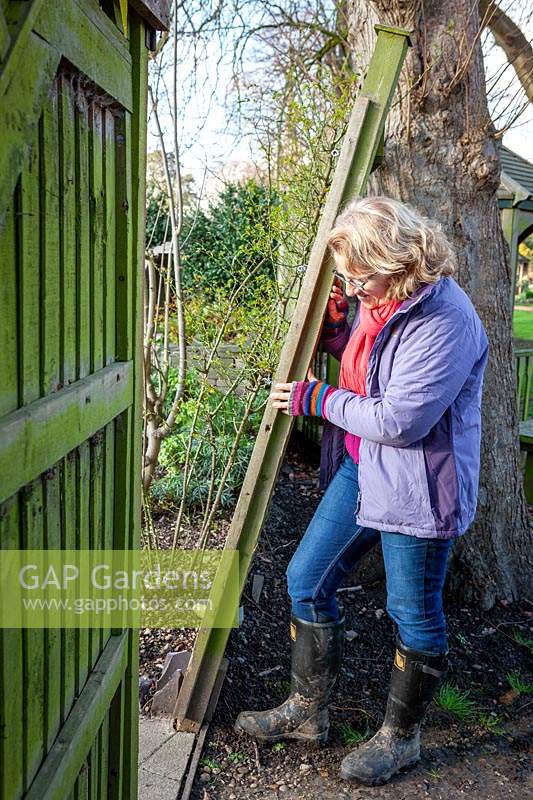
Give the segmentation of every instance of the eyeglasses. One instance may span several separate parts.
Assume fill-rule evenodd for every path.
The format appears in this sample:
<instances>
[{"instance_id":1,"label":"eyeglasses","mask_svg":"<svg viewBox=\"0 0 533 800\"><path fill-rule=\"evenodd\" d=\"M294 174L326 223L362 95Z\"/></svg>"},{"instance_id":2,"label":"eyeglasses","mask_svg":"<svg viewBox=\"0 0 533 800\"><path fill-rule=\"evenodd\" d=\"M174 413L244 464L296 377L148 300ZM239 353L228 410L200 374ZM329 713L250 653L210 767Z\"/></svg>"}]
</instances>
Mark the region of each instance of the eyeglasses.
<instances>
[{"instance_id":1,"label":"eyeglasses","mask_svg":"<svg viewBox=\"0 0 533 800\"><path fill-rule=\"evenodd\" d=\"M353 288L358 291L364 291L364 286L371 280L373 276L369 276L366 280L362 281L357 279L347 278L335 269L333 269L332 272L333 276L341 281L343 287L345 288L349 284Z\"/></svg>"}]
</instances>

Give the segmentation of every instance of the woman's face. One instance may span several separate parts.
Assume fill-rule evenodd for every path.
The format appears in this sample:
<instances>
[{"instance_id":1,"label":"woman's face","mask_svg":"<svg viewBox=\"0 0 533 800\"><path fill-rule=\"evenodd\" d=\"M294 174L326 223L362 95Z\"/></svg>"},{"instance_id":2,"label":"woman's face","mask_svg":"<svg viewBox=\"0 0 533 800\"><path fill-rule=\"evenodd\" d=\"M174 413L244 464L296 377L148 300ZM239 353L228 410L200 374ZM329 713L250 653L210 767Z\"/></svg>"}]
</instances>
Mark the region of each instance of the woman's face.
<instances>
[{"instance_id":1,"label":"woman's face","mask_svg":"<svg viewBox=\"0 0 533 800\"><path fill-rule=\"evenodd\" d=\"M343 262L339 259L335 259L335 269L348 280L344 288L347 297L356 296L362 304L369 308L373 308L380 304L385 300L389 282L388 278L378 273L368 277L347 271ZM356 288L349 283L350 280L359 280L365 284L362 289Z\"/></svg>"}]
</instances>

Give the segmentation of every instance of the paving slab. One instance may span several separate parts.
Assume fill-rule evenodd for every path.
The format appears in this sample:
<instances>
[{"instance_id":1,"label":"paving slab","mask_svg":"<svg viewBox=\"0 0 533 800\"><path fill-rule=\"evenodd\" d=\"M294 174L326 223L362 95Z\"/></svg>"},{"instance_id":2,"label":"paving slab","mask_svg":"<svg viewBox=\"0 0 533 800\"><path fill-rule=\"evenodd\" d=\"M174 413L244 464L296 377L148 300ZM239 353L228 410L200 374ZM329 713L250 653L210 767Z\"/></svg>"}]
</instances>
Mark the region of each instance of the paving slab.
<instances>
[{"instance_id":1,"label":"paving slab","mask_svg":"<svg viewBox=\"0 0 533 800\"><path fill-rule=\"evenodd\" d=\"M169 739L147 759L142 762L143 768L149 771L174 780L180 780L186 770L191 752L194 746L195 738L195 734L186 732L177 732Z\"/></svg>"},{"instance_id":2,"label":"paving slab","mask_svg":"<svg viewBox=\"0 0 533 800\"><path fill-rule=\"evenodd\" d=\"M139 800L178 800L178 794L180 786L178 782L147 771L142 766L139 771Z\"/></svg>"},{"instance_id":3,"label":"paving slab","mask_svg":"<svg viewBox=\"0 0 533 800\"><path fill-rule=\"evenodd\" d=\"M173 729L171 719L153 719L141 716L140 722L139 743L139 800L177 800L177 796L184 777L195 742L195 734L187 732L177 732Z\"/></svg>"},{"instance_id":4,"label":"paving slab","mask_svg":"<svg viewBox=\"0 0 533 800\"><path fill-rule=\"evenodd\" d=\"M176 733L172 725L172 720L168 719L158 719L141 716L139 724L139 763L141 764L148 758L170 738Z\"/></svg>"}]
</instances>

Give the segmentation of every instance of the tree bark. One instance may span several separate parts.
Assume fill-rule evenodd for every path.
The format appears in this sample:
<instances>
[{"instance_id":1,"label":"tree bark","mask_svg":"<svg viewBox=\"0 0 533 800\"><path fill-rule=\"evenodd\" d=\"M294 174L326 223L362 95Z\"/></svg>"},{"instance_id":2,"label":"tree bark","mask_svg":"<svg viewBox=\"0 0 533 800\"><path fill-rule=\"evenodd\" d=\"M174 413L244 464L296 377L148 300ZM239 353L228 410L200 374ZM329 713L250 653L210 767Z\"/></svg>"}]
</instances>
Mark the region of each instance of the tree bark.
<instances>
[{"instance_id":1,"label":"tree bark","mask_svg":"<svg viewBox=\"0 0 533 800\"><path fill-rule=\"evenodd\" d=\"M526 595L532 572L531 534L520 469L515 366L512 342L512 319L509 301L511 279L507 246L502 233L496 195L500 172L499 157L487 106L484 71L479 35L479 16L465 0L397 0L393 3L382 0L349 0L350 42L364 72L375 42L374 24L380 22L410 30L413 47L409 50L386 127L384 164L370 178L367 194L385 194L409 203L424 214L439 221L457 251L459 266L455 278L473 301L490 339L490 353L484 384L480 485L477 516L468 533L455 542L450 562L448 588L469 600L475 599L487 609L498 599L514 600Z\"/></svg>"}]
</instances>

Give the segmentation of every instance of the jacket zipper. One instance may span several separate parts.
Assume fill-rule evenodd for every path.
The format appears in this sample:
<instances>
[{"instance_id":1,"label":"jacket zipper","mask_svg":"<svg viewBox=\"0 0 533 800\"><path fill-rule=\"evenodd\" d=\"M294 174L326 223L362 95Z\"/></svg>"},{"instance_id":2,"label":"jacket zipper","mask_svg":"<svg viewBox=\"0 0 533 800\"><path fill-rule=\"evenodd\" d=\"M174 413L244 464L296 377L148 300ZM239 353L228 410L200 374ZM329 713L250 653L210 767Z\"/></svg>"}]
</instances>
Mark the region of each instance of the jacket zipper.
<instances>
[{"instance_id":1,"label":"jacket zipper","mask_svg":"<svg viewBox=\"0 0 533 800\"><path fill-rule=\"evenodd\" d=\"M401 314L406 313L434 291L437 284L433 284L433 287L428 292L423 294L413 303L408 308L402 309L398 309L385 324L377 336L370 354L371 357L380 336L385 329L395 318ZM362 501L362 494L359 479L358 484L359 491L357 505L354 515L355 518L359 514ZM359 475L361 464L361 450L362 438L359 449L359 454L358 475ZM366 382L367 384L367 397L370 382L369 379L369 370L367 370ZM377 354L375 359L377 362Z\"/></svg>"},{"instance_id":2,"label":"jacket zipper","mask_svg":"<svg viewBox=\"0 0 533 800\"><path fill-rule=\"evenodd\" d=\"M408 308L402 309L397 309L386 323L378 334L369 355L369 367L370 365L370 360L375 353L376 355L374 361L377 361L377 354L378 350L375 345L380 345L378 341L382 335L383 331L388 327L397 316L408 312L425 298L432 294L438 283L433 284L431 289L417 298ZM367 371L366 381L367 397L370 383L369 379L370 375L370 370ZM373 378L373 371L372 376Z\"/></svg>"}]
</instances>

